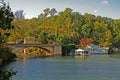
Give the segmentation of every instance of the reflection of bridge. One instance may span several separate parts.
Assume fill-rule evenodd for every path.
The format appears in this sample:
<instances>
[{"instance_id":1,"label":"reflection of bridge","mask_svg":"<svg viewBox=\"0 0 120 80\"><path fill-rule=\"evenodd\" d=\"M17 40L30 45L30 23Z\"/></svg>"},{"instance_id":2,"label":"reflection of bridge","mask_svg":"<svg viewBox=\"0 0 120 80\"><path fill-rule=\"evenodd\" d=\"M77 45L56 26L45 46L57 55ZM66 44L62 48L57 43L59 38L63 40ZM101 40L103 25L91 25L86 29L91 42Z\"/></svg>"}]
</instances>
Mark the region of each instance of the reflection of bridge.
<instances>
[{"instance_id":1,"label":"reflection of bridge","mask_svg":"<svg viewBox=\"0 0 120 80\"><path fill-rule=\"evenodd\" d=\"M24 49L30 47L34 47L42 49L48 52L49 53L53 54L54 55L59 55L57 54L61 55L62 51L61 45L45 44L9 44L6 46L13 48L13 51L11 51L15 53L19 50ZM25 49L24 52L25 54Z\"/></svg>"}]
</instances>

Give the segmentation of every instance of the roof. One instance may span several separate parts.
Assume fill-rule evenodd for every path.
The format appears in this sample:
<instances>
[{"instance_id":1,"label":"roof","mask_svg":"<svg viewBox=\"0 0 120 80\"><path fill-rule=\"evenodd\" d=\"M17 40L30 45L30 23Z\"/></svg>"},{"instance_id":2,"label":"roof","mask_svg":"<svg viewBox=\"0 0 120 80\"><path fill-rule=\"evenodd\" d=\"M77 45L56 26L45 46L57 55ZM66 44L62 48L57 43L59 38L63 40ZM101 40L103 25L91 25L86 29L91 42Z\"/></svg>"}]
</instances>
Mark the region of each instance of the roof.
<instances>
[{"instance_id":1,"label":"roof","mask_svg":"<svg viewBox=\"0 0 120 80\"><path fill-rule=\"evenodd\" d=\"M74 50L77 51L89 51L86 49L76 49L78 50Z\"/></svg>"}]
</instances>

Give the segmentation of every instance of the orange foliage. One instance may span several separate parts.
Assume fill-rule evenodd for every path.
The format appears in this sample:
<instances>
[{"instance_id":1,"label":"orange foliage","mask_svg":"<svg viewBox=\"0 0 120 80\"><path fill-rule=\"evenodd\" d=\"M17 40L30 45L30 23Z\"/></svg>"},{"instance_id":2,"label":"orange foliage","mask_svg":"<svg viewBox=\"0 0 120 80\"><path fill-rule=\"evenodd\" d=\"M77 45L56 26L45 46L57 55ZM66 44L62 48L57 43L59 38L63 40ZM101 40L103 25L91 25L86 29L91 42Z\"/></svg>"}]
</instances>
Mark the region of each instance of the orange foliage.
<instances>
[{"instance_id":1,"label":"orange foliage","mask_svg":"<svg viewBox=\"0 0 120 80\"><path fill-rule=\"evenodd\" d=\"M81 47L87 47L87 45L90 45L93 41L93 39L92 38L89 38L85 39L81 39L80 42Z\"/></svg>"},{"instance_id":2,"label":"orange foliage","mask_svg":"<svg viewBox=\"0 0 120 80\"><path fill-rule=\"evenodd\" d=\"M91 38L87 38L86 41L87 45L91 44L93 41L93 39Z\"/></svg>"},{"instance_id":3,"label":"orange foliage","mask_svg":"<svg viewBox=\"0 0 120 80\"><path fill-rule=\"evenodd\" d=\"M53 44L53 40L48 40L48 44Z\"/></svg>"},{"instance_id":4,"label":"orange foliage","mask_svg":"<svg viewBox=\"0 0 120 80\"><path fill-rule=\"evenodd\" d=\"M99 44L99 47L104 47L104 45L103 44Z\"/></svg>"}]
</instances>

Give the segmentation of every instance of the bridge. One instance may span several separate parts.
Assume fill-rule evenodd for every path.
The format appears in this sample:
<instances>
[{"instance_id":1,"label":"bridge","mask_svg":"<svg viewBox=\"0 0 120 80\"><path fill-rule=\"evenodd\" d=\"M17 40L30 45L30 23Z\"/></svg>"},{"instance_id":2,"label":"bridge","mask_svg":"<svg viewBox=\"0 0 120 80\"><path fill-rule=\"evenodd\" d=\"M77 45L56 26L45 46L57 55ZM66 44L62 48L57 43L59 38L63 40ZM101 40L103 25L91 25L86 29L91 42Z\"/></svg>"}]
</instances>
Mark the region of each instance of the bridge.
<instances>
[{"instance_id":1,"label":"bridge","mask_svg":"<svg viewBox=\"0 0 120 80\"><path fill-rule=\"evenodd\" d=\"M26 54L26 48L30 47L34 47L39 48L46 51L47 52L52 55L61 55L62 54L62 50L61 45L51 44L7 44L7 46L12 48L12 52L15 53L17 53L17 51L22 50L24 50L24 54Z\"/></svg>"}]
</instances>

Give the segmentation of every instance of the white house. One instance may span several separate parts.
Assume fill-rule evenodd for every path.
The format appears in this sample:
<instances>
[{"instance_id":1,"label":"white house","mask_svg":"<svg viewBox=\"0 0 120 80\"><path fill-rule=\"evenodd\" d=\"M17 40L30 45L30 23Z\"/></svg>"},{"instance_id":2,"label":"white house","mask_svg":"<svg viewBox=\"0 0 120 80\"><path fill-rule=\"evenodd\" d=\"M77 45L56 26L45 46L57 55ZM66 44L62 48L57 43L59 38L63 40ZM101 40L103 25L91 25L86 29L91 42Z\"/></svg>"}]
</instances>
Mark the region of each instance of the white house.
<instances>
[{"instance_id":1,"label":"white house","mask_svg":"<svg viewBox=\"0 0 120 80\"><path fill-rule=\"evenodd\" d=\"M91 45L86 48L88 48L90 53L93 54L108 54L108 52L109 48L107 47L100 47L97 45Z\"/></svg>"},{"instance_id":2,"label":"white house","mask_svg":"<svg viewBox=\"0 0 120 80\"><path fill-rule=\"evenodd\" d=\"M75 56L81 56L79 55L85 56L83 55L88 55L89 53L88 49L79 49L75 50Z\"/></svg>"}]
</instances>

